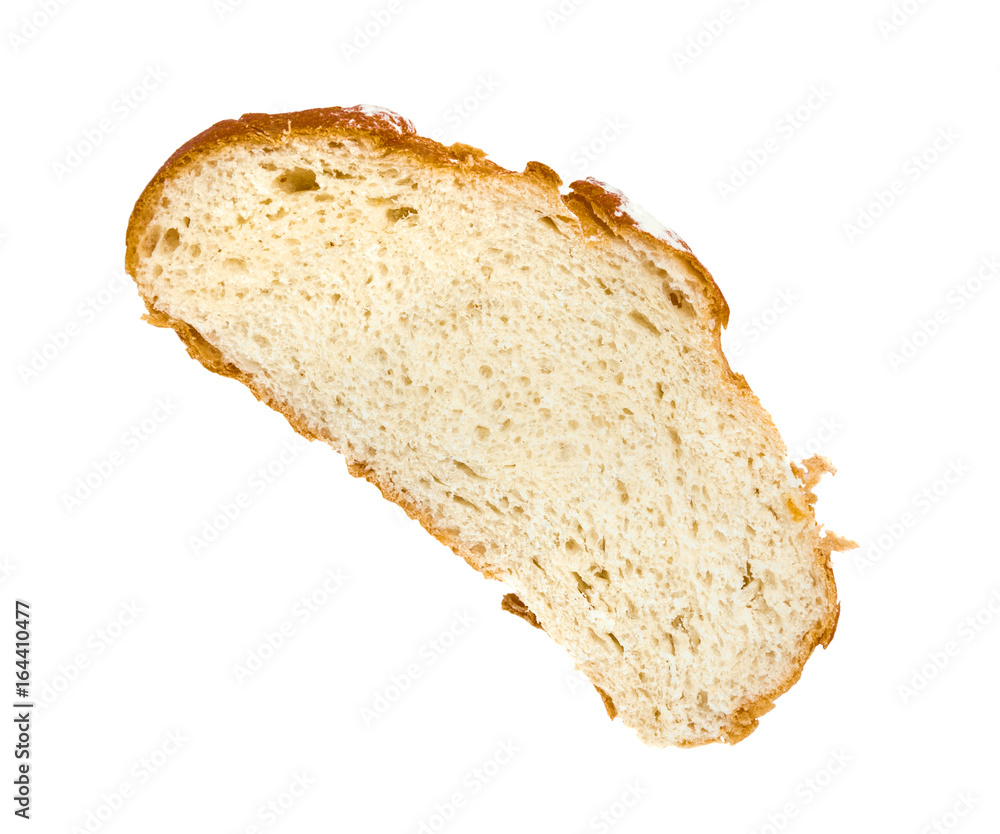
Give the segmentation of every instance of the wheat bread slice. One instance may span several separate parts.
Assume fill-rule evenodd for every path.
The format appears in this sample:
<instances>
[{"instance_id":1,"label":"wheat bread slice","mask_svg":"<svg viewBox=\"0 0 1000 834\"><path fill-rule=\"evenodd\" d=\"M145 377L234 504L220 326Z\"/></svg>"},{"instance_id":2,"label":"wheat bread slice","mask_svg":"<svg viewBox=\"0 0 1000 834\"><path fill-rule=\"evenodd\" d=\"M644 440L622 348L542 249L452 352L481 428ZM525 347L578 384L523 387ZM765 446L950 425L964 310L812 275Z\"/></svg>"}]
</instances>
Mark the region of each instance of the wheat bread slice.
<instances>
[{"instance_id":1,"label":"wheat bread slice","mask_svg":"<svg viewBox=\"0 0 1000 834\"><path fill-rule=\"evenodd\" d=\"M388 111L362 106L276 115L252 114L217 124L180 148L157 173L135 205L127 233L126 265L147 305L149 323L175 329L192 356L214 372L240 380L304 436L325 441L345 456L351 474L366 478L469 564L510 588L502 606L550 634L594 684L608 709L652 746L742 740L799 676L812 650L833 638L839 611L829 554L851 544L817 525L812 488L830 464L820 457L791 465L774 424L741 376L731 371L719 343L729 310L716 284L686 244L615 190L594 180L576 181L565 192L555 171L533 161L521 173L503 169L470 145L444 146L418 135L408 120Z\"/></svg>"}]
</instances>

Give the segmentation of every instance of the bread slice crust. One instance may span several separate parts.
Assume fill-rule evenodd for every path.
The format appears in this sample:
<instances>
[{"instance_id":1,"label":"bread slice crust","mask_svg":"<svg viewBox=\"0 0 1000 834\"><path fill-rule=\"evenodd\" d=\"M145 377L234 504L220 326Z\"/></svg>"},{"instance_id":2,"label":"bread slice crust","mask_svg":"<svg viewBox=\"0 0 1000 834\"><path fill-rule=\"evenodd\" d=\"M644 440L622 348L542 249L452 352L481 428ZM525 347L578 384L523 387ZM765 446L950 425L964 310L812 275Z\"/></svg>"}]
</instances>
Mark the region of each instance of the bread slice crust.
<instances>
[{"instance_id":1,"label":"bread slice crust","mask_svg":"<svg viewBox=\"0 0 1000 834\"><path fill-rule=\"evenodd\" d=\"M417 134L411 122L389 111L360 106L349 108L326 108L272 115L255 113L219 122L181 146L161 167L135 203L126 234L125 270L137 280L141 245L167 183L225 146L278 145L290 137L361 138L376 149L407 155L420 165L454 169L466 177L518 179L526 186L555 191L587 231L588 244L601 246L617 238L688 264L701 314L708 322L716 358L725 372L725 380L753 410L760 428L782 453L785 447L767 412L762 407L743 376L732 371L721 348L721 331L728 324L729 307L711 275L681 239L669 231L652 229L635 216L625 195L593 179L572 182L566 195L559 191L562 181L550 167L531 161L521 173L505 169L488 159L482 150L459 143L447 147ZM368 480L434 536L488 578L501 578L491 563L449 530L436 523L430 514L407 499L401 487L379 477L366 461L354 458L332 436L310 425L294 408L230 362L195 327L158 309L154 298L136 281L147 309L146 320L154 326L174 329L192 357L213 373L236 379L248 387L256 398L284 416L296 432L311 440L322 440L346 456L350 474ZM817 646L828 646L834 635L840 612L830 553L857 545L826 531L823 535L814 515L815 494L811 491L823 473L835 471L826 459L815 456L792 468L801 485L801 510L812 517L814 533L813 555L827 602L825 617L803 636L784 681L737 707L717 738L680 742L679 746L696 746L717 741L733 744L747 737L758 726L759 717L772 710L775 700L799 680L805 663ZM536 617L514 594L505 597L503 608L544 630ZM612 719L617 711L609 695L594 683Z\"/></svg>"}]
</instances>

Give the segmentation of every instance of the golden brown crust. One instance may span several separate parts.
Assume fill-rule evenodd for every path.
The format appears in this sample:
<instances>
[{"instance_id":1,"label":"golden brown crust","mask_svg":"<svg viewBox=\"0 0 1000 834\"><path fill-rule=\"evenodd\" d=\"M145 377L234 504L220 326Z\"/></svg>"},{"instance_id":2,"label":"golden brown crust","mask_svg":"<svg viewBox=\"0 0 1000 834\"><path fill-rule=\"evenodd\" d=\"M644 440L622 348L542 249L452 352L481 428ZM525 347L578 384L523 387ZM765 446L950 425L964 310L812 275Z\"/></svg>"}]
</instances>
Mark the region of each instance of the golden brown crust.
<instances>
[{"instance_id":1,"label":"golden brown crust","mask_svg":"<svg viewBox=\"0 0 1000 834\"><path fill-rule=\"evenodd\" d=\"M530 611L525 603L515 593L508 593L502 598L501 605L502 609L523 619L536 628L544 630L534 613Z\"/></svg>"},{"instance_id":2,"label":"golden brown crust","mask_svg":"<svg viewBox=\"0 0 1000 834\"><path fill-rule=\"evenodd\" d=\"M708 314L713 322L712 331L718 335L727 326L730 312L728 305L720 289L708 271L679 237L680 247L643 229L639 223L628 211L623 197L607 188L603 184L593 180L577 180L570 184L571 193L563 198L569 206L581 206L581 201L587 204L593 217L599 218L600 225L613 234L621 234L625 232L642 237L648 246L666 251L671 257L679 257L699 276L702 292L708 304Z\"/></svg>"},{"instance_id":3,"label":"golden brown crust","mask_svg":"<svg viewBox=\"0 0 1000 834\"><path fill-rule=\"evenodd\" d=\"M610 719L613 721L617 715L618 711L610 696L600 687L595 685L595 688L600 696Z\"/></svg>"},{"instance_id":4,"label":"golden brown crust","mask_svg":"<svg viewBox=\"0 0 1000 834\"><path fill-rule=\"evenodd\" d=\"M238 120L221 121L184 144L166 161L147 186L133 209L126 236L125 269L136 279L142 240L161 200L165 183L223 146L249 143L274 144L296 137L322 135L331 142L343 138L363 140L373 148L410 155L423 165L454 166L467 174L518 179L553 192L580 220L585 236L605 240L616 236L641 240L645 246L682 260L694 273L711 320L710 335L718 360L734 390L754 408L760 423L783 453L784 447L771 420L742 376L731 370L721 347L721 331L728 324L729 306L709 273L681 240L678 246L645 230L625 209L622 196L592 180L573 181L568 194L558 193L562 182L557 173L543 163L529 162L523 173L508 171L489 160L481 149L458 143L447 147L417 134L412 124L398 115L363 107L318 109L282 114L246 114ZM370 463L356 457L347 442L309 426L300 415L232 364L190 324L171 317L156 308L156 298L143 295L151 325L174 328L190 354L212 372L242 381L260 401L284 415L295 431L311 440L322 439L345 456L351 475L365 478L439 540L489 578L504 578L498 570L459 538L456 530L444 528L395 485L379 481ZM828 615L802 638L798 655L786 679L774 689L737 708L718 739L708 738L686 742L680 746L694 746L719 740L734 744L756 729L759 717L774 707L774 700L798 680L805 662L817 645L827 646L835 631L839 610L830 559L831 552L857 545L828 533L823 537L815 522L812 490L823 471L833 471L826 460L813 458L792 469L802 483L801 500L803 519L814 526L816 569L830 605ZM502 607L541 628L536 618L513 593L505 596ZM596 685L611 719L618 713L609 695Z\"/></svg>"}]
</instances>

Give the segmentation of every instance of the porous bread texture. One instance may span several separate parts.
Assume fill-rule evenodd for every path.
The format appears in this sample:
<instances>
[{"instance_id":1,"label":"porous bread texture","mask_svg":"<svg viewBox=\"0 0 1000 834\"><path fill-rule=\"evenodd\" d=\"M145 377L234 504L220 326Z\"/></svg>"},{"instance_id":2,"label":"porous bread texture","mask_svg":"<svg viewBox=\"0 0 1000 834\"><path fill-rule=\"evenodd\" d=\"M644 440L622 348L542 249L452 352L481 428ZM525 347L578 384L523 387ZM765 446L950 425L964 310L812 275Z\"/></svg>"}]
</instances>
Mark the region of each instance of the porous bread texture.
<instances>
[{"instance_id":1,"label":"porous bread texture","mask_svg":"<svg viewBox=\"0 0 1000 834\"><path fill-rule=\"evenodd\" d=\"M715 284L680 239L633 221L622 195L593 181L576 182L566 195L552 170L532 162L523 174L501 169L467 146L444 147L420 137L398 116L354 107L222 122L175 153L139 199L128 232L127 262L155 324L174 327L206 367L240 379L306 436L323 439L345 455L353 474L366 477L475 567L511 588L503 606L538 625L567 650L615 713L649 745L684 745L741 740L795 679L812 650L832 637L839 609L828 555L848 543L819 531L810 490L828 463L816 457L793 471L778 433L742 378L731 372L718 343L728 310Z\"/></svg>"}]
</instances>

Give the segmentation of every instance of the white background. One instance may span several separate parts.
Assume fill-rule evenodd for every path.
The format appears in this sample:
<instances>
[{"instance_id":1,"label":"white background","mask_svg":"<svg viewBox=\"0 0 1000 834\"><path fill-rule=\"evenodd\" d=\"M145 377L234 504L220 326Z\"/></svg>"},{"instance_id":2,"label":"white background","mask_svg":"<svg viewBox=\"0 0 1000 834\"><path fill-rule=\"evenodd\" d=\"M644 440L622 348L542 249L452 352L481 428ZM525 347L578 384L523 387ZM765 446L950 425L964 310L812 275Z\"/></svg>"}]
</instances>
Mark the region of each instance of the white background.
<instances>
[{"instance_id":1,"label":"white background","mask_svg":"<svg viewBox=\"0 0 1000 834\"><path fill-rule=\"evenodd\" d=\"M2 830L199 831L538 831L705 832L998 830L1000 602L996 528L996 283L1000 128L996 39L1000 8L989 0L907 3L894 14L890 2L592 2L555 4L401 0L397 6L294 1L51 2L13 0L2 9L3 147L0 259L5 291L4 532L0 594L0 769L6 798L13 778L13 599L32 603L34 652L33 820L21 823L5 797ZM120 278L128 213L143 187L174 148L223 117L357 103L383 105L413 119L419 131L479 146L510 169L538 158L570 180L591 174L620 188L683 236L719 281L733 311L725 345L795 451L828 453L841 471L820 487L819 520L862 547L834 557L843 608L838 635L745 743L688 750L646 748L605 712L558 646L498 607L504 588L485 580L357 479L328 447L299 443L284 419L188 358L174 334L144 325L137 293ZM209 548L195 554L190 540L243 492L251 502ZM260 669L242 681L235 670L286 622L292 633ZM390 686L414 663L419 675L401 695ZM394 697L388 712L366 721L379 693ZM100 484L77 505L68 500L87 477ZM329 569L346 577L334 594L321 590ZM439 638L461 617L473 620L457 638ZM320 601L307 622L299 615L302 597ZM255 471L278 472L263 489ZM456 793L462 806L441 826Z\"/></svg>"}]
</instances>

